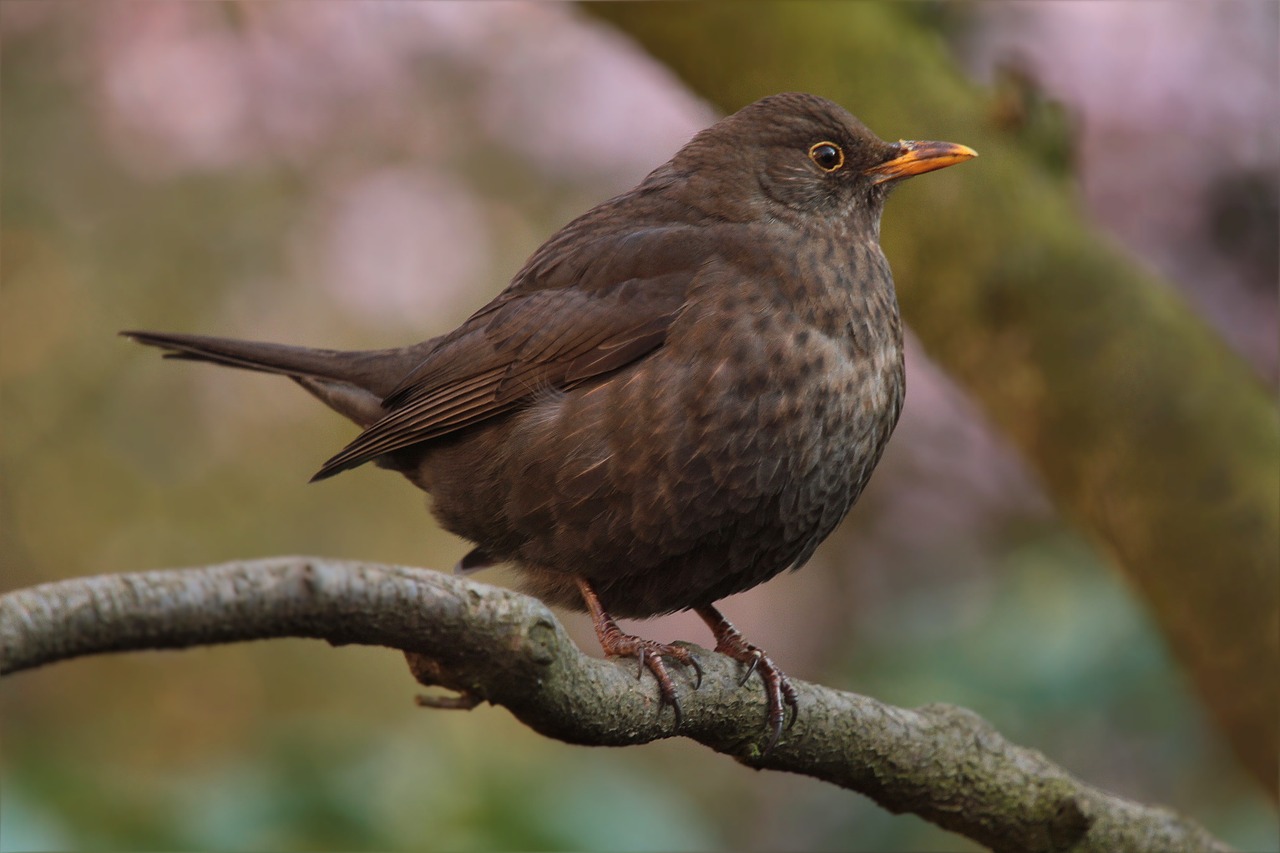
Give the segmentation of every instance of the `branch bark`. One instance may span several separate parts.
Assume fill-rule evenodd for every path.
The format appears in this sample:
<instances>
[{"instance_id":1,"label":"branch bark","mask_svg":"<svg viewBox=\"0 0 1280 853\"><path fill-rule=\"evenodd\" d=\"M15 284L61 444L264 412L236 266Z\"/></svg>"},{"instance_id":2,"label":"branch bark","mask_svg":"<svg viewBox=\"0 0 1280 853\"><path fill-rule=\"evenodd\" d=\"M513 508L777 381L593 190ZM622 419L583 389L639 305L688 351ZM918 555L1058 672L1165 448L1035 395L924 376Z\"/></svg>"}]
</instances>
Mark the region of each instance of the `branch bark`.
<instances>
[{"instance_id":1,"label":"branch bark","mask_svg":"<svg viewBox=\"0 0 1280 853\"><path fill-rule=\"evenodd\" d=\"M576 648L549 609L535 598L429 570L303 557L284 557L198 568L77 578L11 592L0 597L0 675L92 654L288 637L385 646L404 651L419 682L456 691L461 697L425 702L466 708L482 700L505 707L532 729L569 744L622 746L674 736L672 715L660 707L653 680L636 677L635 668L589 657ZM723 656L698 649L705 673L701 687L681 692L685 721L679 733L752 767L805 774L865 794L893 813L911 812L999 851L1227 850L1196 823L1163 809L1128 802L1078 781L1037 752L1011 744L973 712L940 703L909 710L817 685L793 680L801 701L797 722L771 754L761 757L765 705L756 680L741 688L741 667Z\"/></svg>"}]
</instances>

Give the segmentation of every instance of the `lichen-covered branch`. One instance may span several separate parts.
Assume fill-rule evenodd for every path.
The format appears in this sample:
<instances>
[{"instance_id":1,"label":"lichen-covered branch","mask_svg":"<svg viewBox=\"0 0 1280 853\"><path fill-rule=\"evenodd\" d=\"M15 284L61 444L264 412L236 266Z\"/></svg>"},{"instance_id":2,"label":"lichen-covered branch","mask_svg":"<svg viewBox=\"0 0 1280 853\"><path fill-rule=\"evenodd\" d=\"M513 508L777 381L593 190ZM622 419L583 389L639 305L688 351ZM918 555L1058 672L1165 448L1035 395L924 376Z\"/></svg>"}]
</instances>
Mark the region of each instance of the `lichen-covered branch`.
<instances>
[{"instance_id":1,"label":"lichen-covered branch","mask_svg":"<svg viewBox=\"0 0 1280 853\"><path fill-rule=\"evenodd\" d=\"M501 705L538 732L569 743L623 746L674 736L671 710L659 707L654 681L636 677L636 667L592 658L579 651L543 603L518 593L427 570L305 557L284 557L206 567L79 578L11 592L0 598L0 675L72 658L107 652L176 648L278 637L310 637L336 644L370 644L403 650L418 681L459 692L461 708L482 700ZM973 712L942 704L904 710L864 697L794 680L801 707L794 726L771 754L762 757L765 700L755 678L740 688L740 665L710 651L697 651L706 673L701 687L682 690L683 735L754 767L806 774L867 795L892 812L911 812L999 851L1227 850L1196 824L1169 811L1125 801L1080 782L1036 752L1009 743Z\"/></svg>"}]
</instances>

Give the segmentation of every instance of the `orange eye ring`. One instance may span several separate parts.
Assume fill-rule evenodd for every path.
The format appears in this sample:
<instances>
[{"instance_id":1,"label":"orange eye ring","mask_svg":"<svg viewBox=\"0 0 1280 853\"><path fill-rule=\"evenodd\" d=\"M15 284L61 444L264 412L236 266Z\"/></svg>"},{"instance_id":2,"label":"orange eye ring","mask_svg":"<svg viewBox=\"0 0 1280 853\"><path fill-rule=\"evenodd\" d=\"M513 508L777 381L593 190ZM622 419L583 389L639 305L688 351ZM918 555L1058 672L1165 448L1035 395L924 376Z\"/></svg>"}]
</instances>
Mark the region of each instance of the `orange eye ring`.
<instances>
[{"instance_id":1,"label":"orange eye ring","mask_svg":"<svg viewBox=\"0 0 1280 853\"><path fill-rule=\"evenodd\" d=\"M830 173L837 171L844 165L845 159L843 151L840 146L833 142L827 141L820 141L809 148L808 155L817 166L825 172Z\"/></svg>"}]
</instances>

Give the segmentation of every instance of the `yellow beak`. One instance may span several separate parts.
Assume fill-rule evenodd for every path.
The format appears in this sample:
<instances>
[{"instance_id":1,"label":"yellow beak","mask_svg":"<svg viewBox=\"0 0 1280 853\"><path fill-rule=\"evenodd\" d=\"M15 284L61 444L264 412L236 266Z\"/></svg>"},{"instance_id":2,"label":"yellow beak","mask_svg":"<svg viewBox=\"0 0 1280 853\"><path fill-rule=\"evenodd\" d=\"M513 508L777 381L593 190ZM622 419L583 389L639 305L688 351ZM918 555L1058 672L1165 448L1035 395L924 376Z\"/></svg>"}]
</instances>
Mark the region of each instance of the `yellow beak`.
<instances>
[{"instance_id":1,"label":"yellow beak","mask_svg":"<svg viewBox=\"0 0 1280 853\"><path fill-rule=\"evenodd\" d=\"M966 146L954 143L935 141L912 141L902 140L897 145L898 155L887 161L864 170L863 174L873 177L873 183L877 184L912 176L947 167L977 157L977 152Z\"/></svg>"}]
</instances>

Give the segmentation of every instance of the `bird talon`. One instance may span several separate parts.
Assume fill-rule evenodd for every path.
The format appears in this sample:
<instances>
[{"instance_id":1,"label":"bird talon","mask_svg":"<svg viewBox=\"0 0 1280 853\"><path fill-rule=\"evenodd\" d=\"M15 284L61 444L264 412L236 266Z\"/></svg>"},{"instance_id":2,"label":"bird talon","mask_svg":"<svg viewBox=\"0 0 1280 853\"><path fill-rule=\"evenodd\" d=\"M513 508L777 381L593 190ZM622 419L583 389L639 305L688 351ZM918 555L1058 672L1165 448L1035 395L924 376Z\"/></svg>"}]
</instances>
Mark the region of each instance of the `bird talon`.
<instances>
[{"instance_id":1,"label":"bird talon","mask_svg":"<svg viewBox=\"0 0 1280 853\"><path fill-rule=\"evenodd\" d=\"M798 711L799 705L797 693L790 683L786 676L779 673L782 679L782 690L786 707L790 713L790 718L786 725L788 731L793 728L798 718Z\"/></svg>"},{"instance_id":2,"label":"bird talon","mask_svg":"<svg viewBox=\"0 0 1280 853\"><path fill-rule=\"evenodd\" d=\"M663 660L666 656L681 665L691 667L696 675L695 689L701 684L703 671L695 656L684 647L645 639L623 633L609 614L604 609L590 583L578 577L578 585L591 616L599 640L606 655L613 657L636 657L638 665L637 679L642 678L645 668L653 674L659 689L659 712L664 705L671 705L675 721L675 730L679 730L683 723L683 712L678 700L674 683Z\"/></svg>"},{"instance_id":3,"label":"bird talon","mask_svg":"<svg viewBox=\"0 0 1280 853\"><path fill-rule=\"evenodd\" d=\"M764 654L758 649L752 647L751 652L751 658L748 664L747 670L739 682L739 687L745 686L751 675L755 673Z\"/></svg>"},{"instance_id":4,"label":"bird talon","mask_svg":"<svg viewBox=\"0 0 1280 853\"><path fill-rule=\"evenodd\" d=\"M700 688L703 680L704 672L702 667L696 656L690 654L690 658L688 663L692 668L696 674L696 678L694 686L695 691Z\"/></svg>"},{"instance_id":5,"label":"bird talon","mask_svg":"<svg viewBox=\"0 0 1280 853\"><path fill-rule=\"evenodd\" d=\"M791 728L798 717L798 695L787 677L761 649L747 642L732 624L713 607L708 605L694 609L711 629L717 641L716 651L747 665L747 670L738 686L743 686L754 672L759 672L766 694L768 738L760 754L761 758L769 755L779 742L784 731Z\"/></svg>"},{"instance_id":6,"label":"bird talon","mask_svg":"<svg viewBox=\"0 0 1280 853\"><path fill-rule=\"evenodd\" d=\"M764 758L770 755L782 736L782 725L777 726L771 726L769 730L769 738L760 753L760 758Z\"/></svg>"},{"instance_id":7,"label":"bird talon","mask_svg":"<svg viewBox=\"0 0 1280 853\"><path fill-rule=\"evenodd\" d=\"M673 730L678 732L681 728L683 723L683 714L678 700L673 692L669 693L660 687L659 714L663 705L668 705L672 708L674 720Z\"/></svg>"},{"instance_id":8,"label":"bird talon","mask_svg":"<svg viewBox=\"0 0 1280 853\"><path fill-rule=\"evenodd\" d=\"M674 730L679 731L683 721L683 713L677 697L674 684L666 667L662 660L663 652L657 650L661 644L637 638L633 638L640 647L635 654L640 659L642 668L638 678L643 674L643 669L647 668L654 676L659 688L659 711L664 704L672 707L674 718Z\"/></svg>"}]
</instances>

